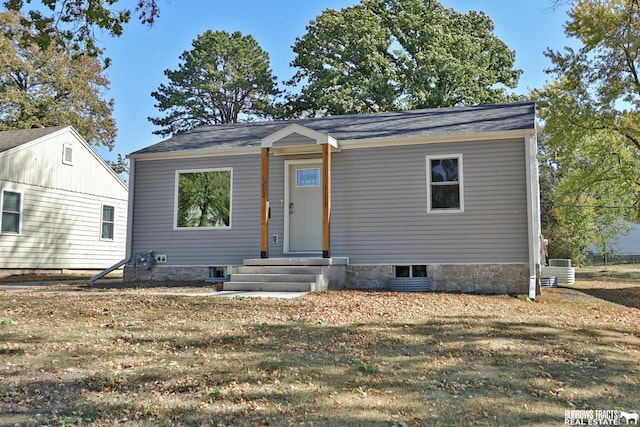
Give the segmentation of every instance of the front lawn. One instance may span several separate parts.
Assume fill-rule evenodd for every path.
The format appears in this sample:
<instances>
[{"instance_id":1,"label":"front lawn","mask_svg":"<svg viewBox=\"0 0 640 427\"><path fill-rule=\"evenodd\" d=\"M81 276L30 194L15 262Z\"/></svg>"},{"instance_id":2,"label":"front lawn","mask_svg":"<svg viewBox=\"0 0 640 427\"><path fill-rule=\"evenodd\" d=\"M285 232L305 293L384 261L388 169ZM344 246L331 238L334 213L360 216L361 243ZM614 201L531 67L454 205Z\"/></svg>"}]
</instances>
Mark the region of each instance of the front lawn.
<instances>
[{"instance_id":1,"label":"front lawn","mask_svg":"<svg viewBox=\"0 0 640 427\"><path fill-rule=\"evenodd\" d=\"M565 411L579 409L640 411L640 282L584 280L571 288L545 289L537 303L523 297L341 291L321 293L290 300L153 295L143 290L112 289L99 294L82 292L0 293L0 425L295 426L543 426L564 424Z\"/></svg>"}]
</instances>

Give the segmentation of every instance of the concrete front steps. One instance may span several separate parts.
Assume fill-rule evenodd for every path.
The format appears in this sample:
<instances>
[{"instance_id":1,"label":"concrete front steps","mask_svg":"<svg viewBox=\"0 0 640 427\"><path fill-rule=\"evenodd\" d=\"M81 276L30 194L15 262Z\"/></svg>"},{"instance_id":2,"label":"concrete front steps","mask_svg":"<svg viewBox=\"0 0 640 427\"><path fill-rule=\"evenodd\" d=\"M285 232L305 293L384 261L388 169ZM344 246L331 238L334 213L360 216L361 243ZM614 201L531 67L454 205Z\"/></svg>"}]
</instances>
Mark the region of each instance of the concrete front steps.
<instances>
[{"instance_id":1,"label":"concrete front steps","mask_svg":"<svg viewBox=\"0 0 640 427\"><path fill-rule=\"evenodd\" d=\"M324 291L330 288L341 288L345 286L346 278L346 266L349 261L345 258L268 258L264 259L245 259L242 266L238 267L236 272L230 275L229 281L223 284L223 291L258 291L281 292L313 292Z\"/></svg>"}]
</instances>

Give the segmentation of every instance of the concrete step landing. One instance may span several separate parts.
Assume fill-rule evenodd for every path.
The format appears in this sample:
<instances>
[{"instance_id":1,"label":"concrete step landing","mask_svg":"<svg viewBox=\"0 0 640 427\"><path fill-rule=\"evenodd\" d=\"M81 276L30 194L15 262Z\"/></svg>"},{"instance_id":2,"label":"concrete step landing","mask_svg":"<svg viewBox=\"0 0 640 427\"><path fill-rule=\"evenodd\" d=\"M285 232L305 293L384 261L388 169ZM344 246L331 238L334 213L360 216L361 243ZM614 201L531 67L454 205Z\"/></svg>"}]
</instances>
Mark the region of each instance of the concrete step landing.
<instances>
[{"instance_id":1,"label":"concrete step landing","mask_svg":"<svg viewBox=\"0 0 640 427\"><path fill-rule=\"evenodd\" d=\"M231 274L229 281L223 284L223 291L258 291L281 292L311 292L326 291L329 287L338 289L345 286L346 278L346 266L349 260L345 258L269 258L265 259L245 259L242 266L238 267L237 273Z\"/></svg>"}]
</instances>

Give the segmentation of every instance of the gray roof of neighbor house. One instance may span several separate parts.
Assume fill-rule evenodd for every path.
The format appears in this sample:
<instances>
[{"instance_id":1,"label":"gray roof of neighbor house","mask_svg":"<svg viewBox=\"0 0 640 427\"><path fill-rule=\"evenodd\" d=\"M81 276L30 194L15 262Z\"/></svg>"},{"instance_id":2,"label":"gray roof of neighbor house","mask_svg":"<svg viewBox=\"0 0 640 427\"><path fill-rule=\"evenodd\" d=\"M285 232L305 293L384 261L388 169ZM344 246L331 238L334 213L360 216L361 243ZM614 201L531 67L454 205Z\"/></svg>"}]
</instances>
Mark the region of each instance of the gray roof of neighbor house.
<instances>
[{"instance_id":1,"label":"gray roof of neighbor house","mask_svg":"<svg viewBox=\"0 0 640 427\"><path fill-rule=\"evenodd\" d=\"M5 131L0 132L0 153L35 140L39 138L55 132L65 127L66 126L59 126L55 127L47 127Z\"/></svg>"},{"instance_id":2,"label":"gray roof of neighbor house","mask_svg":"<svg viewBox=\"0 0 640 427\"><path fill-rule=\"evenodd\" d=\"M3 132L0 132L0 153L30 142L49 134L56 132L65 127L66 126L54 126L56 127L44 128L21 129L17 130L7 130Z\"/></svg>"},{"instance_id":3,"label":"gray roof of neighbor house","mask_svg":"<svg viewBox=\"0 0 640 427\"><path fill-rule=\"evenodd\" d=\"M338 140L359 140L373 138L449 135L535 129L535 102L520 102L518 103L484 105L468 107L457 107L351 115L272 121L247 122L214 126L203 126L134 152L132 155L182 151L210 148L236 148L260 146L261 139L291 124L297 124L329 135Z\"/></svg>"}]
</instances>

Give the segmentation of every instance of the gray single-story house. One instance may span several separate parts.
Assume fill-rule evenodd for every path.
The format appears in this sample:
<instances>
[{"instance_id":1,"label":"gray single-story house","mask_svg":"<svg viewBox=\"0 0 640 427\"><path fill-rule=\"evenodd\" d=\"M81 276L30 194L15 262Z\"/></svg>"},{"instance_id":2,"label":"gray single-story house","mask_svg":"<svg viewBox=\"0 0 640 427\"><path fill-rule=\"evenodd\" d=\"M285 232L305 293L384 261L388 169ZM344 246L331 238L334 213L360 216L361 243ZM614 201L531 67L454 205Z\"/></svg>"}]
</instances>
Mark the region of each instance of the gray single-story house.
<instances>
[{"instance_id":1,"label":"gray single-story house","mask_svg":"<svg viewBox=\"0 0 640 427\"><path fill-rule=\"evenodd\" d=\"M533 293L540 264L539 188L536 155L535 103L515 103L245 123L200 127L135 152L129 156L131 162L128 246L125 280L227 280L223 289L268 289L266 282L280 282L270 289L290 289L293 282L311 282L310 289L340 288L381 289L411 279L427 284L430 290L488 293Z\"/></svg>"}]
</instances>

